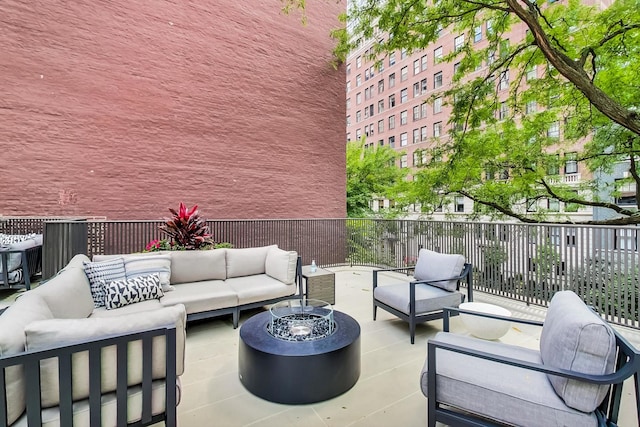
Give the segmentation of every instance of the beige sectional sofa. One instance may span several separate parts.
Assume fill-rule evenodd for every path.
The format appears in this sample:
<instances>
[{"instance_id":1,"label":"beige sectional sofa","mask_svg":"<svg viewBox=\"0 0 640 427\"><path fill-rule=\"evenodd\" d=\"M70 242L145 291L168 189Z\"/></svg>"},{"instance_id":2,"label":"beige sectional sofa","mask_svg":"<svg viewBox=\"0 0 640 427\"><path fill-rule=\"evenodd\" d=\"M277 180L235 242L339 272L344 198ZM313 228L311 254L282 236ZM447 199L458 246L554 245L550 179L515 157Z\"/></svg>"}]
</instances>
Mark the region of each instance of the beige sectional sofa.
<instances>
[{"instance_id":1,"label":"beige sectional sofa","mask_svg":"<svg viewBox=\"0 0 640 427\"><path fill-rule=\"evenodd\" d=\"M300 260L296 252L284 251L274 246L256 248L95 256L93 262L99 262L120 257L134 261L143 257L168 259L168 270L159 274L169 281L162 296L112 309L96 308L85 269L90 260L84 255L77 255L56 276L18 298L0 317L0 374L5 373L4 388L0 387L0 426L29 426L33 425L56 426L69 425L71 420L78 426L128 424L149 425L163 420L168 427L176 424L175 407L180 401L179 376L184 372L185 330L187 320L231 314L236 328L241 310L299 296L302 284Z\"/></svg>"}]
</instances>

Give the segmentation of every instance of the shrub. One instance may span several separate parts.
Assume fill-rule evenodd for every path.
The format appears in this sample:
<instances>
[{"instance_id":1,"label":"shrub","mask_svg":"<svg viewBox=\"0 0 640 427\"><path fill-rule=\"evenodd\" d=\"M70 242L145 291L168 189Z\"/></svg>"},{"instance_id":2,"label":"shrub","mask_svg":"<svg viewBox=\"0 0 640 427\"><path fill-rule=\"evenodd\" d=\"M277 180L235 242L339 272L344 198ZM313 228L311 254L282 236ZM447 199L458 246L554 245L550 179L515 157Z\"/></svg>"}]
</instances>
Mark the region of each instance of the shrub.
<instances>
[{"instance_id":1,"label":"shrub","mask_svg":"<svg viewBox=\"0 0 640 427\"><path fill-rule=\"evenodd\" d=\"M187 209L184 203L181 202L177 211L171 208L168 210L174 215L170 218L166 219L164 224L159 227L160 230L169 236L169 249L183 249L187 250L200 249L207 249L216 246L212 238L205 220L201 218L197 209L197 205L194 205L191 209Z\"/></svg>"}]
</instances>

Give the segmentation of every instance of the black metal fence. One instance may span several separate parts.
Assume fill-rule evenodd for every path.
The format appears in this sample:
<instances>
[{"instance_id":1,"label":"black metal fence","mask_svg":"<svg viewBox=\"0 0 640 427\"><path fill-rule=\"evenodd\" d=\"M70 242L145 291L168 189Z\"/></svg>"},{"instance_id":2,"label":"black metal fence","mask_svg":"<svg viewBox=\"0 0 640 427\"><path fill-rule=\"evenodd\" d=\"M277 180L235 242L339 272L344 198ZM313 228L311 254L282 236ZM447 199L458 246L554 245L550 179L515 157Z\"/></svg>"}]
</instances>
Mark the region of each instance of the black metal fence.
<instances>
[{"instance_id":1,"label":"black metal fence","mask_svg":"<svg viewBox=\"0 0 640 427\"><path fill-rule=\"evenodd\" d=\"M539 305L546 305L556 291L567 289L573 290L602 313L611 322L639 328L640 287L638 227L617 227L486 222L462 222L364 219L294 219L290 220L227 220L207 221L216 241L230 243L239 248L275 244L285 249L296 250L307 264L313 259L321 266L361 265L372 266L406 266L416 263L420 247L446 253L461 253L474 267L474 282L478 290ZM43 270L45 277L55 274L75 253L106 254L140 252L151 240L163 238L158 228L162 221L46 221L40 219L40 226L45 235Z\"/></svg>"}]
</instances>

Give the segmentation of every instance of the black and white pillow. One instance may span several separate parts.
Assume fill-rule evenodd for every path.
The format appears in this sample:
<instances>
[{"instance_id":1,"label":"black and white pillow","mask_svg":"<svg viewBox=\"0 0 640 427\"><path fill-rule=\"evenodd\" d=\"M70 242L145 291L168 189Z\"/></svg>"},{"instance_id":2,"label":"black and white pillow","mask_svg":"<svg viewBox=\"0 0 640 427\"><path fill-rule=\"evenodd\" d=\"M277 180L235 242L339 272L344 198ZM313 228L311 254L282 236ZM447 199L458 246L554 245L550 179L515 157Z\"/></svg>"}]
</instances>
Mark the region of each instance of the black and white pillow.
<instances>
[{"instance_id":1,"label":"black and white pillow","mask_svg":"<svg viewBox=\"0 0 640 427\"><path fill-rule=\"evenodd\" d=\"M120 257L100 262L83 262L84 270L90 283L91 292L94 302L96 308L105 306L105 296L104 283L109 283L113 281L122 280L126 279L126 275L124 259Z\"/></svg>"},{"instance_id":2,"label":"black and white pillow","mask_svg":"<svg viewBox=\"0 0 640 427\"><path fill-rule=\"evenodd\" d=\"M105 306L108 310L122 307L131 304L147 300L160 298L164 295L160 281L159 273L154 273L146 276L140 276L133 278L113 281L109 283L103 281L106 294L105 299Z\"/></svg>"}]
</instances>

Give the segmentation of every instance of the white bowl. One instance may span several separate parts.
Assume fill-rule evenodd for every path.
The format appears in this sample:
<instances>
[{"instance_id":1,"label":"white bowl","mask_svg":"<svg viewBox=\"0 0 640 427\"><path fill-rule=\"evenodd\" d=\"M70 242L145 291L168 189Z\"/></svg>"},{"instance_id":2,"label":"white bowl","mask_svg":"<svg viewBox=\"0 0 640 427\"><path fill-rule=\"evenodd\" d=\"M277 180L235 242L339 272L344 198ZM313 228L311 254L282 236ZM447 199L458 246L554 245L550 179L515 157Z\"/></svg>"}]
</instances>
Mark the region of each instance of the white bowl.
<instances>
[{"instance_id":1,"label":"white bowl","mask_svg":"<svg viewBox=\"0 0 640 427\"><path fill-rule=\"evenodd\" d=\"M493 319L477 316L461 313L460 316L463 323L471 334L479 338L490 340L495 340L500 338L506 334L510 328L510 322L501 320ZM483 313L505 316L511 316L511 312L505 308L491 304L476 302L469 302L460 304L459 308L465 310Z\"/></svg>"}]
</instances>

